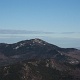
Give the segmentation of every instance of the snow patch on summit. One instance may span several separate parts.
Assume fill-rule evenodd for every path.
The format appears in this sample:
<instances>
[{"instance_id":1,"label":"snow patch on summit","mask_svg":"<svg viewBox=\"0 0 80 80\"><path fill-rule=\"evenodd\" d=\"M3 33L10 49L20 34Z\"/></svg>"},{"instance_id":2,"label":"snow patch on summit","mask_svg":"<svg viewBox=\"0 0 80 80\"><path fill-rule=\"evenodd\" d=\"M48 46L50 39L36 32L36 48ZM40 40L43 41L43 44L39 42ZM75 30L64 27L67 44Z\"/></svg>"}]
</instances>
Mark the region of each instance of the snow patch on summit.
<instances>
[{"instance_id":1,"label":"snow patch on summit","mask_svg":"<svg viewBox=\"0 0 80 80\"><path fill-rule=\"evenodd\" d=\"M47 44L43 43L45 42L37 38L36 37L33 41L33 43L37 43L45 45Z\"/></svg>"}]
</instances>

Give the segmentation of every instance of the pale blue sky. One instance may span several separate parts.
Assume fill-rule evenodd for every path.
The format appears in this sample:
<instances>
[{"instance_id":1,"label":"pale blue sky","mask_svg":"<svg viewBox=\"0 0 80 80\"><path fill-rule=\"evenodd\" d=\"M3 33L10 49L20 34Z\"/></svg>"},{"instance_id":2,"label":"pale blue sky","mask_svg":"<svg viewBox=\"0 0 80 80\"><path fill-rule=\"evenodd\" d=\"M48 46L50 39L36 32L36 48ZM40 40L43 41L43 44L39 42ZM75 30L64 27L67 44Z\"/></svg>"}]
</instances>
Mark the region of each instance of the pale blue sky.
<instances>
[{"instance_id":1,"label":"pale blue sky","mask_svg":"<svg viewBox=\"0 0 80 80\"><path fill-rule=\"evenodd\" d=\"M0 0L0 29L18 29L35 30L49 31L58 32L67 32L71 31L70 32L74 31L75 32L80 31L80 0Z\"/></svg>"},{"instance_id":2,"label":"pale blue sky","mask_svg":"<svg viewBox=\"0 0 80 80\"><path fill-rule=\"evenodd\" d=\"M50 37L51 39L54 38L65 38L65 37L69 39L72 40L76 41L76 45L76 46L79 46L79 44L77 45L77 43L78 43L80 42L75 40L75 37L78 41L80 38L80 0L0 0L0 30L5 30L3 29L12 30L19 30L36 31L51 32L55 32L55 34L35 34L35 36L32 34L31 36L37 37L40 36ZM1 38L1 42L4 41L4 42L7 41L3 38L1 37L3 36L1 33L0 38ZM11 37L15 35L13 35L9 32L7 33L11 35L10 37L13 38ZM71 45L74 45L74 43L75 42L71 43ZM26 33L24 36L28 36ZM8 34L8 36L6 36L5 38L10 36ZM60 45L62 46L66 46L67 45ZM70 43L69 40L66 42L69 42ZM8 37L8 42L9 40L9 39ZM66 33L63 32L68 32ZM5 34L3 35L5 36ZM34 37L30 37L32 38ZM65 42L63 43L65 44ZM70 39L71 38L73 39Z\"/></svg>"}]
</instances>

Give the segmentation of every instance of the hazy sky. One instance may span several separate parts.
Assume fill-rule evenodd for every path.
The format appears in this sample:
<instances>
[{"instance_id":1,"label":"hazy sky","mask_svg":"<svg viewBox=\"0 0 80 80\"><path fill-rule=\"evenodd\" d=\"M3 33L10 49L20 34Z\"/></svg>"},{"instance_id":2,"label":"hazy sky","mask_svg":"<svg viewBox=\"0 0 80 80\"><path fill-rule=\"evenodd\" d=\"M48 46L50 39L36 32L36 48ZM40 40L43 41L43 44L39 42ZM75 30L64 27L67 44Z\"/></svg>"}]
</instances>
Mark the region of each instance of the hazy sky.
<instances>
[{"instance_id":1,"label":"hazy sky","mask_svg":"<svg viewBox=\"0 0 80 80\"><path fill-rule=\"evenodd\" d=\"M8 41L9 43L9 38L15 37L16 36L16 37L22 35L24 31L23 31L19 34L16 33L16 30L20 30L33 31L36 32L34 31L39 31L39 34L38 32L33 34L33 32L32 33L32 35L30 31L30 35L26 33L26 34L23 35L27 37L34 36L36 37L41 36L39 37L43 36L48 38L48 37L52 39L53 41L55 37L56 38L59 38L60 41L60 38L65 39L66 36L67 40L68 38L67 43L65 43L65 41L64 40L64 44L68 44L66 45L70 44L70 40L71 41L71 45L74 45L79 46L80 34L80 0L0 0L0 32L1 30L0 35L0 42L5 41L3 42L7 41L3 38L6 38ZM14 30L14 33L18 35L17 36L12 33L8 31L10 30ZM7 36L4 30L6 30L8 35ZM47 33L46 35L46 32L49 32L49 34ZM62 47L63 45L59 45ZM65 45L64 46L65 47L67 46ZM73 44L72 42L73 40ZM74 43L75 41L75 45ZM51 32L53 33L50 33Z\"/></svg>"}]
</instances>

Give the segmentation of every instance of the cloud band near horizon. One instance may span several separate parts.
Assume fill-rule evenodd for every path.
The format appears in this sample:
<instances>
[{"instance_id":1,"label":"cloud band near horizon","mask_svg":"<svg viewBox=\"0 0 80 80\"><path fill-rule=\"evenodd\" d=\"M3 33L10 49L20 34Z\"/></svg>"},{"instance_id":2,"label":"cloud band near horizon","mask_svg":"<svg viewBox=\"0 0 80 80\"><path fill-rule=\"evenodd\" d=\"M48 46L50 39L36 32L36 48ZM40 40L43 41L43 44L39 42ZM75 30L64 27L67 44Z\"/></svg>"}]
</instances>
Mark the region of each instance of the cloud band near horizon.
<instances>
[{"instance_id":1,"label":"cloud band near horizon","mask_svg":"<svg viewBox=\"0 0 80 80\"><path fill-rule=\"evenodd\" d=\"M6 30L2 29L1 31L0 29L0 34L73 34L78 33L79 35L80 32L51 32L39 31L35 31L23 30Z\"/></svg>"}]
</instances>

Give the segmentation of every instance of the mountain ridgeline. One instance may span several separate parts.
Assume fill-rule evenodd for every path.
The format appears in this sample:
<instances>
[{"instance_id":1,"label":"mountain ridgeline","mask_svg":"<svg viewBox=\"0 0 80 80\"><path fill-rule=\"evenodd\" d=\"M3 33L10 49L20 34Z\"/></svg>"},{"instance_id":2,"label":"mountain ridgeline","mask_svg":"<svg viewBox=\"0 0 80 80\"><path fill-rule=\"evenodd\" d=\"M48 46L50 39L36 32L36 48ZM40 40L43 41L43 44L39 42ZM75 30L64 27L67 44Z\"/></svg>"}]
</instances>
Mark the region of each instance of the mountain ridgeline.
<instances>
[{"instance_id":1,"label":"mountain ridgeline","mask_svg":"<svg viewBox=\"0 0 80 80\"><path fill-rule=\"evenodd\" d=\"M36 38L34 39L29 40L25 40L12 44L0 43L0 80L80 80L80 50L73 48L61 48L55 45L49 43L40 39Z\"/></svg>"}]
</instances>

